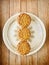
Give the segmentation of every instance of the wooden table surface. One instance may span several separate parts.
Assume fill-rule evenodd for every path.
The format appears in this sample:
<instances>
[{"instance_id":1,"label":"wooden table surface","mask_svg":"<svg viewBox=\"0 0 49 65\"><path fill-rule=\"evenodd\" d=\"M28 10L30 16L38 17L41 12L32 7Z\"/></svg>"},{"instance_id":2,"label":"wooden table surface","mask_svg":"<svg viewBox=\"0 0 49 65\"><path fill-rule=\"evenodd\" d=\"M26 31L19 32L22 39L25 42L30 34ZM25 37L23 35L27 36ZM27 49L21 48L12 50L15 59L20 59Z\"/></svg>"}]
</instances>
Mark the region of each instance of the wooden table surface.
<instances>
[{"instance_id":1,"label":"wooden table surface","mask_svg":"<svg viewBox=\"0 0 49 65\"><path fill-rule=\"evenodd\" d=\"M0 0L0 65L49 65L49 0ZM44 45L38 52L33 55L29 56L19 56L14 54L8 50L3 41L2 37L2 33L3 27L8 18L9 18L13 15L17 13L18 12L30 12L36 15L42 20L45 25L46 29L46 40Z\"/></svg>"}]
</instances>

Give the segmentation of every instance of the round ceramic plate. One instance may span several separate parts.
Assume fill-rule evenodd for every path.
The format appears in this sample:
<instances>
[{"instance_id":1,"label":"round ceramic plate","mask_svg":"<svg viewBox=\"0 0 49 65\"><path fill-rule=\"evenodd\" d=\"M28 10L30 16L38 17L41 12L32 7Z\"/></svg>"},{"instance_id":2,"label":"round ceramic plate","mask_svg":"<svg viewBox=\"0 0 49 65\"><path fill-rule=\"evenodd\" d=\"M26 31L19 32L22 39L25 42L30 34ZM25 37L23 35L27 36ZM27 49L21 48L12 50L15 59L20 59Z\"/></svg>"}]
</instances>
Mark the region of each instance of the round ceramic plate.
<instances>
[{"instance_id":1,"label":"round ceramic plate","mask_svg":"<svg viewBox=\"0 0 49 65\"><path fill-rule=\"evenodd\" d=\"M29 41L28 39L29 45L30 43L31 48L30 52L26 55L30 55L33 54L38 51L39 51L39 50L43 45L45 41L46 36L46 32L45 27L42 21L36 16L30 13L24 12L27 13L29 16L30 14L31 20L31 24L27 27L30 29L31 33L31 36ZM20 55L17 50L17 45L19 44L20 40L18 39L17 32L19 28L21 28L19 24L18 25L17 17L22 13L18 13L14 15L8 19L4 26L3 31L3 39L5 43L5 44L9 50L15 54Z\"/></svg>"}]
</instances>

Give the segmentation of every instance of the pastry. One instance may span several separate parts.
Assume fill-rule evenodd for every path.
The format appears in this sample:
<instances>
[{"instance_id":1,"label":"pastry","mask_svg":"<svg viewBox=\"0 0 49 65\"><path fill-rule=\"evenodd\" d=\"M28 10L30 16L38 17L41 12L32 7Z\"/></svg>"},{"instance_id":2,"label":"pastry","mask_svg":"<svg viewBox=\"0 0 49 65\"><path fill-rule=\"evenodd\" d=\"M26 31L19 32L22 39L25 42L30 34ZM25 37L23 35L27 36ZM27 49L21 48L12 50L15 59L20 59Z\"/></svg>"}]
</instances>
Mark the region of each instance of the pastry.
<instances>
[{"instance_id":1,"label":"pastry","mask_svg":"<svg viewBox=\"0 0 49 65\"><path fill-rule=\"evenodd\" d=\"M18 38L22 40L29 40L30 39L31 33L29 29L27 28L23 28L19 30L18 33Z\"/></svg>"},{"instance_id":2,"label":"pastry","mask_svg":"<svg viewBox=\"0 0 49 65\"><path fill-rule=\"evenodd\" d=\"M29 26L31 22L31 18L28 14L24 13L20 14L18 17L18 21L19 25L21 25L24 29L24 27L28 27Z\"/></svg>"},{"instance_id":3,"label":"pastry","mask_svg":"<svg viewBox=\"0 0 49 65\"><path fill-rule=\"evenodd\" d=\"M23 55L28 54L29 53L31 48L28 42L26 41L22 41L18 43L20 44L17 45L17 49L20 54Z\"/></svg>"}]
</instances>

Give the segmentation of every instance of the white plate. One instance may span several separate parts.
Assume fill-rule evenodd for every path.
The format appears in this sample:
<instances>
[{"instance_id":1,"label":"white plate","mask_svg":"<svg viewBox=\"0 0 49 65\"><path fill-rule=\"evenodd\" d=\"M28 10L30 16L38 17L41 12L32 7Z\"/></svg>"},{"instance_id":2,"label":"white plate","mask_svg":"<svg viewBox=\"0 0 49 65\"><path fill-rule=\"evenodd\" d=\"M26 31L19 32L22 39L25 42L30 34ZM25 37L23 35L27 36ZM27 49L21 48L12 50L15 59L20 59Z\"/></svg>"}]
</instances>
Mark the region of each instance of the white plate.
<instances>
[{"instance_id":1,"label":"white plate","mask_svg":"<svg viewBox=\"0 0 49 65\"><path fill-rule=\"evenodd\" d=\"M27 13L29 16L30 14L31 20L32 18L31 23L28 28L31 28L30 31L34 31L35 32L31 34L35 37L30 37L30 41L28 41L31 47L31 49L29 53L26 55L30 55L33 54L39 50L43 45L45 41L46 37L46 32L45 27L42 21L36 16L30 13ZM8 19L4 26L3 31L3 39L5 43L5 44L9 50L15 54L20 55L17 51L16 47L17 45L17 44L21 41L17 39L18 37L14 35L18 34L14 31L17 30L20 28L21 28L18 23L19 22L15 21L20 13L18 13ZM25 13L26 13L26 12L25 11Z\"/></svg>"}]
</instances>

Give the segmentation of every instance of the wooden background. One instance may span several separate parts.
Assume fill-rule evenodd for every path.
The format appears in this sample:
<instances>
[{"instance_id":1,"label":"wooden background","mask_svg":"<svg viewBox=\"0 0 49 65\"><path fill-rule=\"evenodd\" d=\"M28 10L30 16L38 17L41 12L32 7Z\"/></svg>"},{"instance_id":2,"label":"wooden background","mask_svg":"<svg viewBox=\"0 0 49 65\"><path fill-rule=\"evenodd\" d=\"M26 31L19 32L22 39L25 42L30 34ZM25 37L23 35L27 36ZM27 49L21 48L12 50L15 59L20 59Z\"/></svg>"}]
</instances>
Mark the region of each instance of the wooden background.
<instances>
[{"instance_id":1,"label":"wooden background","mask_svg":"<svg viewBox=\"0 0 49 65\"><path fill-rule=\"evenodd\" d=\"M49 65L49 0L0 0L0 65ZM19 56L15 55L11 52L8 50L3 41L2 36L2 30L4 25L8 18L17 13L18 12L26 12L24 11L29 12L30 12L36 15L44 22L46 29L47 36L46 37L46 41L44 45L36 54L29 56Z\"/></svg>"}]
</instances>

